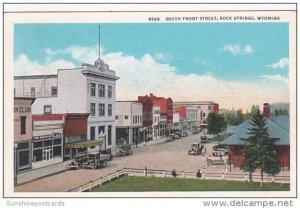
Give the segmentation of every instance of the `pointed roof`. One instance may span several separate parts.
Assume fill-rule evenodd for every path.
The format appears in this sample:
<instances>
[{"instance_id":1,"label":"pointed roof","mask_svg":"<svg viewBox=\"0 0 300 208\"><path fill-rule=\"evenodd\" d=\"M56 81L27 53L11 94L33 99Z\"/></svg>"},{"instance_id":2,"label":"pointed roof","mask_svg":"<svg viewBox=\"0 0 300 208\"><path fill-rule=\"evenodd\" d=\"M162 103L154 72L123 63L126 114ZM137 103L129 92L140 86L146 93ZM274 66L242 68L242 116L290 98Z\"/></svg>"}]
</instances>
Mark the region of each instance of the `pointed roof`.
<instances>
[{"instance_id":1,"label":"pointed roof","mask_svg":"<svg viewBox=\"0 0 300 208\"><path fill-rule=\"evenodd\" d=\"M289 130L286 129L286 125L281 126L280 124L285 121L286 121L287 118L274 118L273 116L273 120L266 118L266 127L268 128L268 132L270 137L278 139L275 143L277 145L288 145L290 144L289 137ZM251 119L248 119L237 127L234 134L233 134L226 139L222 142L220 143L227 145L245 145L245 142L242 140L249 137L249 133L248 135L249 130L248 129L252 127L251 123L250 125Z\"/></svg>"}]
</instances>

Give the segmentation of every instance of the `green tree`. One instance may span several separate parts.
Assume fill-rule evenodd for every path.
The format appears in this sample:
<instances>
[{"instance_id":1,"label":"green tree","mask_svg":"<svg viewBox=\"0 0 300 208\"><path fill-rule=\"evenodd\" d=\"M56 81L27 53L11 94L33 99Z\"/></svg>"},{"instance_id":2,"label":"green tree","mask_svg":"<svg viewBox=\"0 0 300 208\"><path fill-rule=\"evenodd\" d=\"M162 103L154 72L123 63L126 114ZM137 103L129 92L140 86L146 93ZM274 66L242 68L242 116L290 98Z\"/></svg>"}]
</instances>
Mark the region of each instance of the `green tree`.
<instances>
[{"instance_id":1,"label":"green tree","mask_svg":"<svg viewBox=\"0 0 300 208\"><path fill-rule=\"evenodd\" d=\"M227 125L224 117L221 115L217 113L213 112L210 112L207 118L207 129L209 134L218 134L220 133L224 130Z\"/></svg>"},{"instance_id":2,"label":"green tree","mask_svg":"<svg viewBox=\"0 0 300 208\"><path fill-rule=\"evenodd\" d=\"M280 169L279 164L278 155L275 150L275 144L276 140L270 137L268 133L268 129L266 126L266 120L258 109L253 112L250 124L252 127L248 129L249 138L245 139L246 143L245 148L245 157L244 164L242 169L249 172L250 177L250 181L252 178L252 174L258 167L260 170L261 182L261 186L263 186L263 172L273 175L279 173Z\"/></svg>"}]
</instances>

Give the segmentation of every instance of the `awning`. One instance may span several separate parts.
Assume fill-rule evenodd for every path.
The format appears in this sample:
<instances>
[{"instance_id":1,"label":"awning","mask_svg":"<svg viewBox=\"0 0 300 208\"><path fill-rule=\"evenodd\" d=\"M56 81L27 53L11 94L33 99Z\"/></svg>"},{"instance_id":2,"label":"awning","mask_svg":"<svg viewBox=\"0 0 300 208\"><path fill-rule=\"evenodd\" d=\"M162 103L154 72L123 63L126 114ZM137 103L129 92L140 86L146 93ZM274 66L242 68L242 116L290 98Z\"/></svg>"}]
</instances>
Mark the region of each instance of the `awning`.
<instances>
[{"instance_id":1,"label":"awning","mask_svg":"<svg viewBox=\"0 0 300 208\"><path fill-rule=\"evenodd\" d=\"M78 149L83 148L87 148L93 146L101 145L103 144L103 140L87 140L89 141L85 141L72 143L65 144L65 148L74 148Z\"/></svg>"}]
</instances>

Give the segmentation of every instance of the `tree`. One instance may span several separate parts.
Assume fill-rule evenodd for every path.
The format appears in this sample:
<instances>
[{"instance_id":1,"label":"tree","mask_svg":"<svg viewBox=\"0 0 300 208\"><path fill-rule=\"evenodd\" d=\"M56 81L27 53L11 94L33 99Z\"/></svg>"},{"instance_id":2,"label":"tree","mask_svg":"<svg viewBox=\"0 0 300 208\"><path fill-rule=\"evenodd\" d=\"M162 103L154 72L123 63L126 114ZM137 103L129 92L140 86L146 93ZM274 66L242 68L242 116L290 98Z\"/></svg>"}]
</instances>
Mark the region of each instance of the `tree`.
<instances>
[{"instance_id":1,"label":"tree","mask_svg":"<svg viewBox=\"0 0 300 208\"><path fill-rule=\"evenodd\" d=\"M223 116L218 114L214 112L210 112L207 118L207 125L208 133L210 134L214 134L214 135L219 133L223 131L227 125L224 117Z\"/></svg>"},{"instance_id":2,"label":"tree","mask_svg":"<svg viewBox=\"0 0 300 208\"><path fill-rule=\"evenodd\" d=\"M273 175L279 173L280 169L278 155L275 150L275 144L276 140L270 137L268 133L268 129L266 126L266 120L257 108L253 113L250 123L252 127L248 129L249 138L245 139L246 143L245 148L245 157L244 164L242 169L250 173L250 180L252 180L252 174L258 167L260 170L261 182L261 186L263 186L263 172Z\"/></svg>"}]
</instances>

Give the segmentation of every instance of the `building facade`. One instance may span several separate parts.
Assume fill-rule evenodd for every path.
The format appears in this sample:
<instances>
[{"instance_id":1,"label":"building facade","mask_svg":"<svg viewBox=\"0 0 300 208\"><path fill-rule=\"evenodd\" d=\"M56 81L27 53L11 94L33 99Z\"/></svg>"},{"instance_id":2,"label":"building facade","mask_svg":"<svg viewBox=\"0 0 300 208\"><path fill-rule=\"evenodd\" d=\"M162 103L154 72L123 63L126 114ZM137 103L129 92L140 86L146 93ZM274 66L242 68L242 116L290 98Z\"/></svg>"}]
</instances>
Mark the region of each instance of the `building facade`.
<instances>
[{"instance_id":1,"label":"building facade","mask_svg":"<svg viewBox=\"0 0 300 208\"><path fill-rule=\"evenodd\" d=\"M182 106L191 107L197 108L197 118L196 118L198 127L199 126L202 125L202 126L206 126L208 114L211 112L218 112L219 108L219 104L212 101L191 101L189 102L174 102L174 108L177 108Z\"/></svg>"},{"instance_id":2,"label":"building facade","mask_svg":"<svg viewBox=\"0 0 300 208\"><path fill-rule=\"evenodd\" d=\"M57 163L63 162L63 135L64 121L63 114L43 114L39 115L32 115L33 125L32 150L32 169L44 167L50 165Z\"/></svg>"},{"instance_id":3,"label":"building facade","mask_svg":"<svg viewBox=\"0 0 300 208\"><path fill-rule=\"evenodd\" d=\"M152 111L153 119L152 129L153 133L153 139L157 139L160 138L160 106L158 105L153 105L153 113Z\"/></svg>"},{"instance_id":4,"label":"building facade","mask_svg":"<svg viewBox=\"0 0 300 208\"><path fill-rule=\"evenodd\" d=\"M16 183L16 174L21 171L27 170L32 168L32 139L33 134L32 131L32 105L36 99L34 98L15 97L14 100L14 165L15 185Z\"/></svg>"},{"instance_id":5,"label":"building facade","mask_svg":"<svg viewBox=\"0 0 300 208\"><path fill-rule=\"evenodd\" d=\"M145 96L138 96L138 102L141 103L142 103L143 113L143 137L145 140L149 140L153 138L153 132L152 134L153 128L152 130L153 120L153 114L152 116L153 110L153 104L149 96L147 95Z\"/></svg>"},{"instance_id":6,"label":"building facade","mask_svg":"<svg viewBox=\"0 0 300 208\"><path fill-rule=\"evenodd\" d=\"M117 101L116 104L116 117L115 115L116 123L116 140L117 144L124 144L124 142L128 144L132 144L136 142L141 142L142 138L140 138L141 132L142 134L143 120L143 104L135 101Z\"/></svg>"},{"instance_id":7,"label":"building facade","mask_svg":"<svg viewBox=\"0 0 300 208\"><path fill-rule=\"evenodd\" d=\"M101 145L96 145L93 150L109 148L113 147L116 143L115 138L115 106L116 82L119 78L116 76L115 71L110 70L108 65L100 59L93 65L89 64L82 64L82 68L68 69L59 69L56 75L27 76L15 77L15 91L16 95L27 96L31 97L31 96L35 95L36 101L32 108L33 114L53 114L76 113L90 113L87 125L87 140L101 140ZM87 151L91 150L89 147Z\"/></svg>"}]
</instances>

